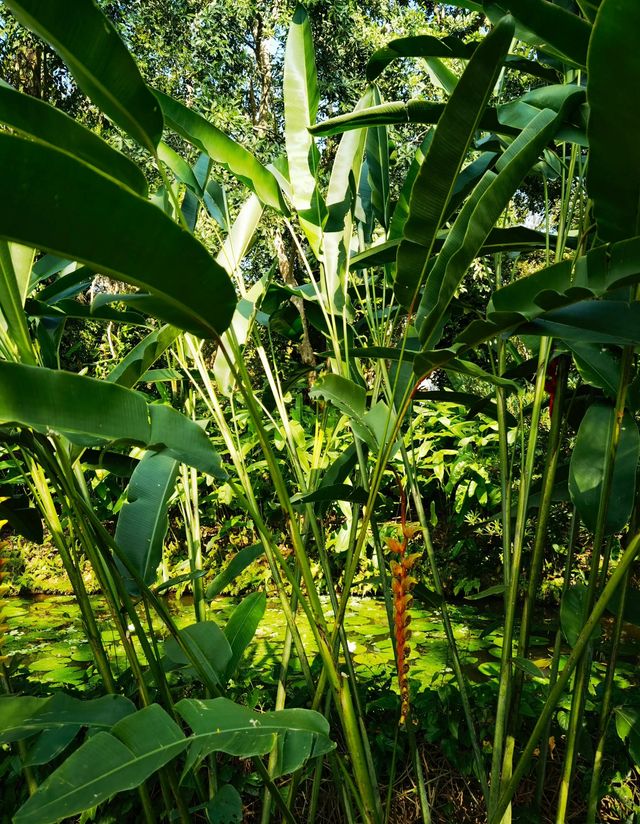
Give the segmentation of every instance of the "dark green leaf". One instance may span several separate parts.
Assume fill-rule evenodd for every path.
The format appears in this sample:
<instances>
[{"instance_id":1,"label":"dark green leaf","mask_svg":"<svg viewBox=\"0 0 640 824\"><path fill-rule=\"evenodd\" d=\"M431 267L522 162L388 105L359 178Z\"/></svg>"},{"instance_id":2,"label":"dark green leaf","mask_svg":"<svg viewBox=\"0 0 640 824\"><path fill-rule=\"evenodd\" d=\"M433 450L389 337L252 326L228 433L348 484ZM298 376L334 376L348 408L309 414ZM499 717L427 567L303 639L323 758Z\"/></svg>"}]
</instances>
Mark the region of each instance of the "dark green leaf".
<instances>
[{"instance_id":1,"label":"dark green leaf","mask_svg":"<svg viewBox=\"0 0 640 824\"><path fill-rule=\"evenodd\" d=\"M158 450L165 449L169 455L215 477L223 479L226 475L221 465L220 459L203 430L193 421L169 407L155 404L149 404L143 395L113 384L87 377L59 371L0 361L0 381L4 390L0 394L0 422L14 423L30 427L44 433L58 432L83 445L91 445L97 442L123 441L135 443Z\"/></svg>"},{"instance_id":2,"label":"dark green leaf","mask_svg":"<svg viewBox=\"0 0 640 824\"><path fill-rule=\"evenodd\" d=\"M264 553L264 547L260 544L254 544L240 550L231 560L222 571L218 574L207 588L205 596L209 601L219 595L236 577L254 561Z\"/></svg>"},{"instance_id":3,"label":"dark green leaf","mask_svg":"<svg viewBox=\"0 0 640 824\"><path fill-rule=\"evenodd\" d=\"M213 800L209 802L206 808L210 824L242 824L243 818L243 810L241 797L235 788L231 784L226 784L218 788L214 796Z\"/></svg>"},{"instance_id":4,"label":"dark green leaf","mask_svg":"<svg viewBox=\"0 0 640 824\"><path fill-rule=\"evenodd\" d=\"M164 540L168 527L168 502L174 490L179 464L175 459L162 452L147 452L133 472L127 489L126 500L119 512L115 535L116 542L143 582L147 585L155 583L157 570L162 558ZM138 585L120 560L116 561L130 594L139 594Z\"/></svg>"},{"instance_id":5,"label":"dark green leaf","mask_svg":"<svg viewBox=\"0 0 640 824\"><path fill-rule=\"evenodd\" d=\"M595 531L610 439L615 419L614 406L597 402L590 406L580 425L571 459L569 482L569 492L581 518L590 531ZM605 534L619 532L628 522L635 498L636 475L640 450L640 436L636 422L627 411L623 419L614 465L610 492L608 497L605 527Z\"/></svg>"},{"instance_id":6,"label":"dark green leaf","mask_svg":"<svg viewBox=\"0 0 640 824\"><path fill-rule=\"evenodd\" d=\"M183 648L176 638L169 638L164 645L165 655L176 664L183 666L191 666L196 667L211 681L215 684L221 682L232 655L231 647L225 635L214 621L202 621L197 623L190 625L179 631L180 640L186 649Z\"/></svg>"},{"instance_id":7,"label":"dark green leaf","mask_svg":"<svg viewBox=\"0 0 640 824\"><path fill-rule=\"evenodd\" d=\"M247 647L253 639L257 628L264 615L266 608L266 596L264 592L254 592L243 599L234 609L225 627L224 632L231 648L232 654L226 669L226 678L232 678Z\"/></svg>"},{"instance_id":8,"label":"dark green leaf","mask_svg":"<svg viewBox=\"0 0 640 824\"><path fill-rule=\"evenodd\" d=\"M603 0L597 16L589 49L587 94L590 110L588 133L590 148L587 175L588 192L594 203L593 209L597 224L599 237L606 241L615 241L640 234L640 161L636 137L640 132L640 112L635 102L640 84L640 51L637 47L637 34L640 29L640 4L634 0Z\"/></svg>"},{"instance_id":9,"label":"dark green leaf","mask_svg":"<svg viewBox=\"0 0 640 824\"><path fill-rule=\"evenodd\" d=\"M272 207L278 211L287 213L277 180L270 171L260 163L252 153L218 129L201 115L165 94L156 90L155 93L160 103L168 125L180 135L209 156L215 162L220 164L254 192L264 204Z\"/></svg>"},{"instance_id":10,"label":"dark green leaf","mask_svg":"<svg viewBox=\"0 0 640 824\"><path fill-rule=\"evenodd\" d=\"M13 820L16 824L49 824L74 815L95 806L116 793L139 786L150 775L166 764L186 747L187 741L177 724L157 705L152 705L119 721L109 733L100 731L91 737L39 786L37 791L20 809Z\"/></svg>"},{"instance_id":11,"label":"dark green leaf","mask_svg":"<svg viewBox=\"0 0 640 824\"><path fill-rule=\"evenodd\" d=\"M109 144L65 114L44 102L32 96L20 93L0 81L0 122L26 135L48 144L86 162L93 167L118 180L138 194L147 197L147 183L142 171L124 155L110 147Z\"/></svg>"},{"instance_id":12,"label":"dark green leaf","mask_svg":"<svg viewBox=\"0 0 640 824\"><path fill-rule=\"evenodd\" d=\"M4 0L17 19L53 46L70 68L78 85L104 113L142 145L153 153L163 131L162 115L157 101L147 88L134 61L110 21L91 0L75 0L72 16L65 0Z\"/></svg>"},{"instance_id":13,"label":"dark green leaf","mask_svg":"<svg viewBox=\"0 0 640 824\"><path fill-rule=\"evenodd\" d=\"M206 700L183 699L176 704L176 709L196 734L200 758L208 752L221 752L245 758L270 752L277 742L277 760L274 777L290 773L302 766L307 759L320 756L332 750L335 745L329 739L329 724L323 716L313 710L293 709L260 713L238 705L224 698Z\"/></svg>"},{"instance_id":14,"label":"dark green leaf","mask_svg":"<svg viewBox=\"0 0 640 824\"><path fill-rule=\"evenodd\" d=\"M352 503L366 504L368 499L368 493L361 487L344 484L335 484L337 485L322 486L312 492L296 495L291 498L291 502L295 504L344 501Z\"/></svg>"},{"instance_id":15,"label":"dark green leaf","mask_svg":"<svg viewBox=\"0 0 640 824\"><path fill-rule=\"evenodd\" d=\"M0 164L3 169L3 184L13 197L0 200L0 236L78 260L99 271L149 291L157 300L158 316L201 336L209 337L223 333L231 321L236 301L235 291L226 272L213 261L203 246L156 207L88 166L57 150L0 132Z\"/></svg>"}]
</instances>

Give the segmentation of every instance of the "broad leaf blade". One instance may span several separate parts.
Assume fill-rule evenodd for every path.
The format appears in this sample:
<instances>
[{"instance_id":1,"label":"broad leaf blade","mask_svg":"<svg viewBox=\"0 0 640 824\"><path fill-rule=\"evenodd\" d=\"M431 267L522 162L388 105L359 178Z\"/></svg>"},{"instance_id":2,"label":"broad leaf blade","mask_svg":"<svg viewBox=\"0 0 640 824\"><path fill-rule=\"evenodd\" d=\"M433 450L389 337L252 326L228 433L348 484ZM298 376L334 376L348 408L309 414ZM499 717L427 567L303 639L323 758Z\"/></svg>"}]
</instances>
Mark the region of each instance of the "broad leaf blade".
<instances>
[{"instance_id":1,"label":"broad leaf blade","mask_svg":"<svg viewBox=\"0 0 640 824\"><path fill-rule=\"evenodd\" d=\"M478 47L470 61L440 119L430 147L417 175L411 194L408 217L404 225L403 240L398 251L396 280L394 286L396 296L404 307L411 307L426 273L426 268L437 233L444 220L448 203L453 193L455 182L489 99L500 71L502 59L507 53L514 31L513 20L505 17Z\"/></svg>"},{"instance_id":2,"label":"broad leaf blade","mask_svg":"<svg viewBox=\"0 0 640 824\"><path fill-rule=\"evenodd\" d=\"M76 814L95 806L116 793L137 787L153 773L166 764L187 746L187 741L177 724L157 705L152 705L116 723L110 733L99 732L92 736L40 785L37 791L20 809L13 820L16 824L49 824Z\"/></svg>"},{"instance_id":3,"label":"broad leaf blade","mask_svg":"<svg viewBox=\"0 0 640 824\"><path fill-rule=\"evenodd\" d=\"M0 422L20 424L44 433L58 432L83 445L122 441L141 445L159 450L164 449L175 458L217 478L226 478L220 459L203 430L193 421L169 407L155 404L149 404L142 394L104 381L60 371L0 361L0 381L3 390L0 394Z\"/></svg>"},{"instance_id":4,"label":"broad leaf blade","mask_svg":"<svg viewBox=\"0 0 640 824\"><path fill-rule=\"evenodd\" d=\"M224 632L231 648L232 654L226 669L226 678L232 678L244 653L254 636L257 628L264 615L266 608L266 594L262 592L254 592L242 600L234 609L225 627Z\"/></svg>"},{"instance_id":5,"label":"broad leaf blade","mask_svg":"<svg viewBox=\"0 0 640 824\"><path fill-rule=\"evenodd\" d=\"M244 758L269 753L277 741L278 747L278 760L274 777L295 771L309 758L320 756L332 750L335 746L329 738L329 724L323 716L313 710L291 709L260 713L238 705L223 697L209 700L183 699L176 704L176 709L193 730L200 757L210 752L222 752Z\"/></svg>"},{"instance_id":6,"label":"broad leaf blade","mask_svg":"<svg viewBox=\"0 0 640 824\"><path fill-rule=\"evenodd\" d=\"M230 138L199 114L176 100L161 92L156 90L155 94L159 101L168 125L180 135L209 156L215 162L220 164L254 192L264 204L270 206L280 212L287 212L277 181L272 173L258 161L254 155L241 145Z\"/></svg>"},{"instance_id":7,"label":"broad leaf blade","mask_svg":"<svg viewBox=\"0 0 640 824\"><path fill-rule=\"evenodd\" d=\"M162 559L162 550L168 526L168 502L174 491L179 462L163 452L147 452L132 474L127 491L127 499L119 512L115 535L116 542L146 585L155 583L157 569ZM138 586L122 563L117 561L129 592L138 595Z\"/></svg>"},{"instance_id":8,"label":"broad leaf blade","mask_svg":"<svg viewBox=\"0 0 640 824\"><path fill-rule=\"evenodd\" d=\"M615 241L640 234L640 155L636 138L640 132L640 111L635 103L640 85L640 53L637 36L640 29L640 4L634 0L603 0L595 24L589 50L587 96L590 109L588 133L590 147L587 181L588 192L593 201L599 237L606 241Z\"/></svg>"},{"instance_id":9,"label":"broad leaf blade","mask_svg":"<svg viewBox=\"0 0 640 824\"><path fill-rule=\"evenodd\" d=\"M240 550L231 560L227 565L213 580L206 590L205 596L209 601L217 596L246 568L264 553L264 547L260 544L254 544Z\"/></svg>"},{"instance_id":10,"label":"broad leaf blade","mask_svg":"<svg viewBox=\"0 0 640 824\"><path fill-rule=\"evenodd\" d=\"M75 0L71 15L66 0L4 0L19 21L50 43L66 62L79 86L103 112L148 150L154 152L162 133L163 125L162 115L157 101L147 88L134 61L111 23L91 0Z\"/></svg>"},{"instance_id":11,"label":"broad leaf blade","mask_svg":"<svg viewBox=\"0 0 640 824\"><path fill-rule=\"evenodd\" d=\"M34 97L19 92L0 82L0 122L20 132L68 153L116 179L141 196L147 197L147 183L142 171L124 155L117 151L95 134L81 125L61 111Z\"/></svg>"},{"instance_id":12,"label":"broad leaf blade","mask_svg":"<svg viewBox=\"0 0 640 824\"><path fill-rule=\"evenodd\" d=\"M319 243L318 232L312 232L312 227L320 227L327 211L317 188L319 154L314 139L307 129L315 123L319 99L313 40L308 16L304 8L298 4L290 25L285 49L283 89L284 101L285 138L291 186L292 201L315 245Z\"/></svg>"},{"instance_id":13,"label":"broad leaf blade","mask_svg":"<svg viewBox=\"0 0 640 824\"><path fill-rule=\"evenodd\" d=\"M595 531L610 439L615 419L613 406L601 403L590 406L580 425L570 463L569 488L571 499L588 529ZM623 418L613 471L610 494L608 499L604 534L619 532L627 523L631 513L635 496L636 475L640 450L640 436L636 422L628 411Z\"/></svg>"},{"instance_id":14,"label":"broad leaf blade","mask_svg":"<svg viewBox=\"0 0 640 824\"><path fill-rule=\"evenodd\" d=\"M211 337L224 332L230 322L236 302L235 291L225 271L213 261L203 246L150 203L84 164L57 150L7 134L0 135L0 158L6 190L12 192L12 197L0 200L0 236L84 262L96 270L149 291L154 298L158 316L200 336Z\"/></svg>"}]
</instances>

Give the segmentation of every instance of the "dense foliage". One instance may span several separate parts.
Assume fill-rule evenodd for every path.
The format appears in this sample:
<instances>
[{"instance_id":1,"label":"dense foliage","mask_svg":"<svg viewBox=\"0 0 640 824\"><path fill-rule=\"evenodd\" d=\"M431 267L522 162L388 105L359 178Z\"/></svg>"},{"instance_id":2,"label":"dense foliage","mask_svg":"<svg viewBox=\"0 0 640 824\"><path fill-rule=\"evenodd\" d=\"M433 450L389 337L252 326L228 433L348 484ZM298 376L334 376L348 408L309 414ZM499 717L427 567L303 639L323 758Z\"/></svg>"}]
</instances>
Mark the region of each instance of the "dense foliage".
<instances>
[{"instance_id":1,"label":"dense foliage","mask_svg":"<svg viewBox=\"0 0 640 824\"><path fill-rule=\"evenodd\" d=\"M634 0L513 0L509 3L314 2L306 9L281 2L79 2L71 20L63 0L5 0L0 13L0 152L6 196L0 202L0 517L4 591L72 591L88 648L50 666L4 650L0 707L1 820L39 824L61 820L308 821L636 821L640 813L637 779L640 762L634 565L640 548L636 478L640 453L638 374L640 250L640 167L637 161L640 9ZM256 640L264 624L268 595L277 605L284 632L257 663ZM366 633L353 611L362 595L381 599ZM170 595L192 597L191 621L178 620ZM8 600L2 614L8 630L25 612ZM231 611L213 609L222 593L238 596ZM439 618L436 640L424 610Z\"/></svg>"}]
</instances>

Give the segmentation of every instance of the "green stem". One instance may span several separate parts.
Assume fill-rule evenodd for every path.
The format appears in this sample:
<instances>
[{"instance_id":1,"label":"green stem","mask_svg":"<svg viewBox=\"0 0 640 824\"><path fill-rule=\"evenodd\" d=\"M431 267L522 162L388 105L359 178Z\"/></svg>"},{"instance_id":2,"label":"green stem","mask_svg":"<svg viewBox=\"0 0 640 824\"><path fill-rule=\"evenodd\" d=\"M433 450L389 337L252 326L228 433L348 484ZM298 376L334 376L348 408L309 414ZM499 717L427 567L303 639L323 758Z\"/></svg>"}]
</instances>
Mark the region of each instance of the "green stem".
<instances>
[{"instance_id":1,"label":"green stem","mask_svg":"<svg viewBox=\"0 0 640 824\"><path fill-rule=\"evenodd\" d=\"M615 404L613 422L609 436L594 536L589 579L583 612L583 621L591 610L598 590L600 556L606 529L606 517L611 492L615 459L619 441L633 356L633 348L627 345L623 351L618 389ZM590 669L591 658L589 645L581 657L576 670L568 729L566 738L567 744L559 793L556 820L557 824L563 824L565 819L573 773Z\"/></svg>"},{"instance_id":2,"label":"green stem","mask_svg":"<svg viewBox=\"0 0 640 824\"><path fill-rule=\"evenodd\" d=\"M550 692L527 743L516 765L511 778L501 794L490 814L488 824L499 824L519 784L529 767L530 762L541 735L552 715L574 670L581 659L590 641L591 636L612 597L640 550L640 533L637 533L623 554L581 631L569 656L566 664Z\"/></svg>"},{"instance_id":3,"label":"green stem","mask_svg":"<svg viewBox=\"0 0 640 824\"><path fill-rule=\"evenodd\" d=\"M541 338L531 420L531 425L525 461L521 475L512 555L511 572L507 597L494 738L491 773L491 787L489 809L491 813L495 806L500 789L500 780L508 718L509 718L512 687L512 648L516 616L518 607L521 563L524 544L529 492L534 466L539 424L543 399L547 364L551 343L550 338Z\"/></svg>"}]
</instances>

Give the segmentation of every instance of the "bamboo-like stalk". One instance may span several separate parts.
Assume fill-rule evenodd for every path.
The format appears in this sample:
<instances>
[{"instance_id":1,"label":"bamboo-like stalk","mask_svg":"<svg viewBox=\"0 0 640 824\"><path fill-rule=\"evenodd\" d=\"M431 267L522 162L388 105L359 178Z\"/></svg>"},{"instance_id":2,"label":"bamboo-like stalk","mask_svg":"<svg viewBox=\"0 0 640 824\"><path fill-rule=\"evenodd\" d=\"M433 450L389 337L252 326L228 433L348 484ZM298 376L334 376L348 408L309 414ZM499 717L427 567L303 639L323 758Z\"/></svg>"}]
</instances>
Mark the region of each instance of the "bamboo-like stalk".
<instances>
[{"instance_id":1,"label":"bamboo-like stalk","mask_svg":"<svg viewBox=\"0 0 640 824\"><path fill-rule=\"evenodd\" d=\"M612 484L615 458L619 441L633 356L633 348L628 346L623 349L619 382L614 409L613 424L609 433L607 451L604 466L598 510L592 547L592 554L589 578L582 617L583 624L595 601L598 587L600 555L606 530L606 518ZM556 817L557 824L563 824L565 820L583 711L590 670L591 658L589 645L579 660L574 681L571 708L566 739L567 744L559 793Z\"/></svg>"},{"instance_id":2,"label":"bamboo-like stalk","mask_svg":"<svg viewBox=\"0 0 640 824\"><path fill-rule=\"evenodd\" d=\"M493 746L489 814L495 809L501 786L501 771L505 754L505 740L510 709L512 686L512 647L519 600L520 575L522 556L524 545L530 483L533 475L539 423L542 406L547 365L551 344L550 338L541 338L532 410L530 429L525 460L521 473L511 566L511 575L507 595L500 674Z\"/></svg>"},{"instance_id":3,"label":"bamboo-like stalk","mask_svg":"<svg viewBox=\"0 0 640 824\"><path fill-rule=\"evenodd\" d=\"M528 768L535 749L559 701L570 678L574 672L588 645L591 637L613 595L640 551L640 533L637 533L626 548L602 593L596 602L576 641L564 667L550 692L527 743L524 748L508 783L502 791L489 817L488 824L499 824L519 784Z\"/></svg>"}]
</instances>

